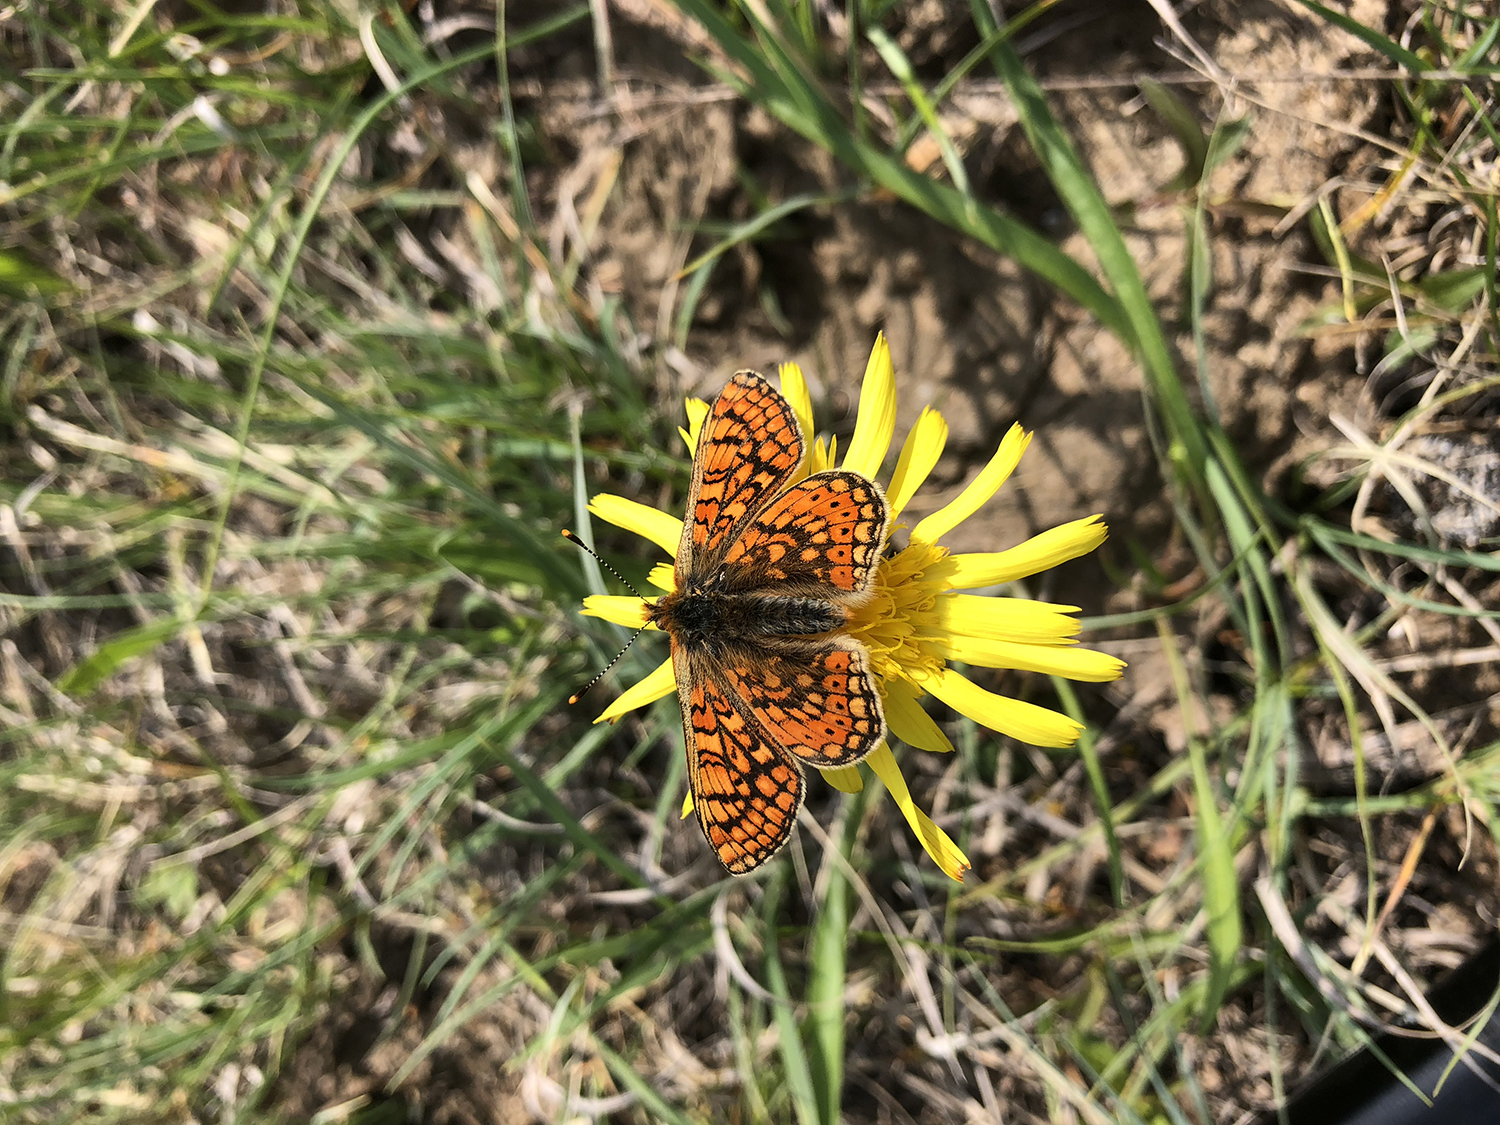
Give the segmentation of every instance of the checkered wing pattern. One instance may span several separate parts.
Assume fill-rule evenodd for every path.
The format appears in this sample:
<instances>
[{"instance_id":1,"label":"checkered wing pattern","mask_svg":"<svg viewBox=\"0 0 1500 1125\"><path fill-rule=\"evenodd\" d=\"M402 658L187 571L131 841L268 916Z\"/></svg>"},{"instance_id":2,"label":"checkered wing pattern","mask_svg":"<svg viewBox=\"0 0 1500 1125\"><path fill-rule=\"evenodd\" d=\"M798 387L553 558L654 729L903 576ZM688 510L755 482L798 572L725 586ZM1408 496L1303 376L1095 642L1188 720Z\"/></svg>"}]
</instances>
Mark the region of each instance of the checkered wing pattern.
<instances>
[{"instance_id":1,"label":"checkered wing pattern","mask_svg":"<svg viewBox=\"0 0 1500 1125\"><path fill-rule=\"evenodd\" d=\"M765 863L788 842L806 786L800 767L756 723L743 714L716 669L704 666L692 669L683 680L682 660L678 661L679 684L684 706L689 777L697 815L704 833L724 867L734 875L746 874Z\"/></svg>"},{"instance_id":2,"label":"checkered wing pattern","mask_svg":"<svg viewBox=\"0 0 1500 1125\"><path fill-rule=\"evenodd\" d=\"M782 493L757 514L729 548L723 563L741 570L747 581L768 585L819 588L830 596L865 591L877 566L888 519L888 506L878 486L858 473L837 470L815 474Z\"/></svg>"},{"instance_id":3,"label":"checkered wing pattern","mask_svg":"<svg viewBox=\"0 0 1500 1125\"><path fill-rule=\"evenodd\" d=\"M715 402L700 433L687 506L688 517L677 559L679 585L691 569L710 570L717 566L740 528L785 486L801 462L804 444L799 424L789 404L762 376L748 370L736 374Z\"/></svg>"},{"instance_id":4,"label":"checkered wing pattern","mask_svg":"<svg viewBox=\"0 0 1500 1125\"><path fill-rule=\"evenodd\" d=\"M753 720L769 739L805 764L824 769L853 765L874 750L886 733L883 711L875 680L869 670L867 652L852 642L835 640L808 652L794 655L758 654L754 663L741 663L731 658L720 669L729 689L745 704Z\"/></svg>"}]
</instances>

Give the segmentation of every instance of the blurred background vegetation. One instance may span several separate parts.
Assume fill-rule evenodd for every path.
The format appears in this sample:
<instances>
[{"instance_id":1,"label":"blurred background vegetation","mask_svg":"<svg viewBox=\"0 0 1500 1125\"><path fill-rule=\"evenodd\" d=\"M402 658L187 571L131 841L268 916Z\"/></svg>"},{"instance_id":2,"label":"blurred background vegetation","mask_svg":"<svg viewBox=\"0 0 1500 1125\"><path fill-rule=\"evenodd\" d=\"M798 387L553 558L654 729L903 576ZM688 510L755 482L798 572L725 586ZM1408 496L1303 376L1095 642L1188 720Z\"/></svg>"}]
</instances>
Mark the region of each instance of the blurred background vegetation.
<instances>
[{"instance_id":1,"label":"blurred background vegetation","mask_svg":"<svg viewBox=\"0 0 1500 1125\"><path fill-rule=\"evenodd\" d=\"M1421 990L1493 934L1500 903L1493 824L1500 726L1496 264L1498 18L1488 3L1399 0L1014 4L805 0L328 0L21 0L0 8L0 1116L19 1121L1241 1122L1384 1026L1437 1027ZM912 844L875 781L851 798L818 783L794 845L755 879L728 879L679 809L685 772L675 699L610 726L589 723L613 688L570 710L564 700L618 648L618 632L576 615L601 575L557 536L603 488L672 510L686 490L681 395L713 393L733 369L797 359L813 378L823 427L847 436L863 357L883 327L896 355L904 427L931 401L955 424L938 482L955 493L1014 419L1039 432L1029 459L968 548L998 550L1061 520L1103 511L1116 532L1104 551L1024 590L1082 606L1090 642L1132 662L1119 685L1079 688L1009 673L998 686L1088 720L1081 747L1060 753L1009 743L937 709L959 753L902 758L916 794L975 861L967 882L950 884ZM630 536L599 526L600 547L638 584L658 558ZM665 655L651 636L621 662L626 683Z\"/></svg>"}]
</instances>

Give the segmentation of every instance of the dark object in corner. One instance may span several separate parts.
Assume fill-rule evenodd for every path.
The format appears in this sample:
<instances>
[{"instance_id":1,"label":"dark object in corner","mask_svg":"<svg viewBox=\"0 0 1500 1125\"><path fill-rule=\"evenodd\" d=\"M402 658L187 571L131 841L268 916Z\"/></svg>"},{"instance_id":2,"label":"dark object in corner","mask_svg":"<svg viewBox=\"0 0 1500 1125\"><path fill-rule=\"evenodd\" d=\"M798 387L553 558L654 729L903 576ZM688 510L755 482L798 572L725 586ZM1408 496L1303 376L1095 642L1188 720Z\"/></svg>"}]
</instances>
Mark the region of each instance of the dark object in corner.
<instances>
[{"instance_id":1,"label":"dark object in corner","mask_svg":"<svg viewBox=\"0 0 1500 1125\"><path fill-rule=\"evenodd\" d=\"M1260 1125L1438 1125L1496 1125L1500 1120L1500 1067L1470 1049L1465 1058L1488 1076L1489 1083L1463 1062L1453 1065L1435 1098L1431 1092L1453 1060L1453 1052L1439 1039L1402 1037L1388 1034L1376 1037L1376 1044L1387 1059L1432 1100L1427 1105L1400 1082L1385 1064L1366 1049L1354 1054L1295 1095L1281 1115L1273 1111L1262 1116ZM1500 986L1500 939L1492 939L1480 952L1437 984L1427 998L1441 1019L1468 1032L1465 1023L1483 1009ZM1478 1035L1478 1042L1500 1054L1500 1013L1498 1009Z\"/></svg>"}]
</instances>

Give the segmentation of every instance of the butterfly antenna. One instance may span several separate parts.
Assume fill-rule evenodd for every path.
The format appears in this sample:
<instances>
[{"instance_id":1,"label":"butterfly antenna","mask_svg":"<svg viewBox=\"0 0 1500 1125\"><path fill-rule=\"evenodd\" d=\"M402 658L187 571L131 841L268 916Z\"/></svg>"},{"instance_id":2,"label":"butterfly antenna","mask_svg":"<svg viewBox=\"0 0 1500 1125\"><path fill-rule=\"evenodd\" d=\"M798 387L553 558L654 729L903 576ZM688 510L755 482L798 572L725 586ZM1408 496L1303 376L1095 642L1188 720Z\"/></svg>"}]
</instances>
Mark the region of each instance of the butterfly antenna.
<instances>
[{"instance_id":1,"label":"butterfly antenna","mask_svg":"<svg viewBox=\"0 0 1500 1125\"><path fill-rule=\"evenodd\" d=\"M636 631L612 660L586 685L567 700L570 705L576 704L590 690L601 680L605 677L624 655L647 626L643 625Z\"/></svg>"},{"instance_id":2,"label":"butterfly antenna","mask_svg":"<svg viewBox=\"0 0 1500 1125\"><path fill-rule=\"evenodd\" d=\"M582 697L607 675L625 654L634 642L648 626L641 625L611 661L584 687L569 698L568 703L572 705L577 703ZM579 537L569 530L564 529L561 534L566 539L587 552L606 569L635 596L644 600L643 596L606 561L601 557Z\"/></svg>"},{"instance_id":3,"label":"butterfly antenna","mask_svg":"<svg viewBox=\"0 0 1500 1125\"><path fill-rule=\"evenodd\" d=\"M560 535L589 554L626 588L632 594L639 598L645 599L611 564L604 559L577 535L570 530L564 528Z\"/></svg>"}]
</instances>

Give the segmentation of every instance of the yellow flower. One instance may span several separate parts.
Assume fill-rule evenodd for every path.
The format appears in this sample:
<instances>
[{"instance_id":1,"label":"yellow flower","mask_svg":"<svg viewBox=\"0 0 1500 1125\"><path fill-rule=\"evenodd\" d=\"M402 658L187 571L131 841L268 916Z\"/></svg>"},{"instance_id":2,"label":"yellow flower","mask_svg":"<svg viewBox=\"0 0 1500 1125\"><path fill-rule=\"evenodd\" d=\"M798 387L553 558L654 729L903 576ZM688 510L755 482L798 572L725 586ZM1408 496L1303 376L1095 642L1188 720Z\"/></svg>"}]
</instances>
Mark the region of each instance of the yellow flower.
<instances>
[{"instance_id":1,"label":"yellow flower","mask_svg":"<svg viewBox=\"0 0 1500 1125\"><path fill-rule=\"evenodd\" d=\"M1107 682L1122 675L1124 661L1077 645L1077 608L1016 598L972 595L960 591L994 586L1032 575L1097 548L1108 534L1098 515L1075 520L997 553L951 554L939 541L990 499L1012 474L1032 437L1014 424L987 466L955 499L911 528L906 547L882 559L870 596L854 614L849 631L869 649L890 734L919 749L948 753L953 745L919 703L922 695L932 695L954 710L1002 734L1044 747L1071 747L1082 729L1076 721L1052 710L985 690L954 669L953 663L1045 673L1083 681ZM882 333L877 339L865 371L855 431L841 466L874 479L880 474L895 434L895 385L889 349ZM907 437L886 490L892 526L941 457L949 428L940 414L928 406ZM970 862L957 845L914 803L890 747L884 741L864 761L885 784L927 852L947 875L960 881ZM683 529L678 518L616 495L600 494L588 506L596 517L641 535L675 556ZM788 363L780 368L782 391L810 440L796 479L834 466L835 443L813 438L811 399L799 366ZM610 721L677 690L671 659L622 694L595 721ZM584 613L637 628L646 622L646 604L638 598L600 595L586 598ZM708 406L700 400L688 400L689 428L680 431L692 453ZM820 772L841 791L857 792L862 784L857 766ZM661 563L649 580L661 590L673 589L673 568ZM690 793L682 815L693 808Z\"/></svg>"}]
</instances>

